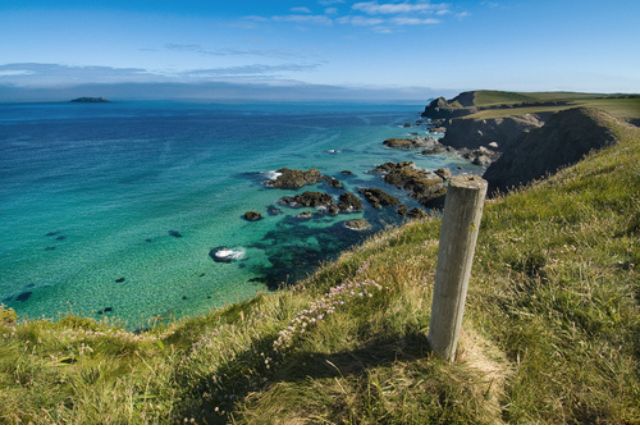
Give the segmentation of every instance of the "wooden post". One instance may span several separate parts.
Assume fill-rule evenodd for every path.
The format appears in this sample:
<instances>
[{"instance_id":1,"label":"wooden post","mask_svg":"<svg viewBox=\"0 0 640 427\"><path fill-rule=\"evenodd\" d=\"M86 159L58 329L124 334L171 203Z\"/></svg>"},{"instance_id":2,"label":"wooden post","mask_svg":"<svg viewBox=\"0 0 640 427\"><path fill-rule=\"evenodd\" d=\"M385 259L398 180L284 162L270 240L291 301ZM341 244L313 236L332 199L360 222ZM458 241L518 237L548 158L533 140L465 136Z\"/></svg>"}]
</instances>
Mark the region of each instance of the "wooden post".
<instances>
[{"instance_id":1,"label":"wooden post","mask_svg":"<svg viewBox=\"0 0 640 427\"><path fill-rule=\"evenodd\" d=\"M433 353L448 361L454 360L463 317L466 296L487 187L487 182L478 176L468 175L459 175L451 178L446 195L444 213L441 228L437 266L428 339Z\"/></svg>"}]
</instances>

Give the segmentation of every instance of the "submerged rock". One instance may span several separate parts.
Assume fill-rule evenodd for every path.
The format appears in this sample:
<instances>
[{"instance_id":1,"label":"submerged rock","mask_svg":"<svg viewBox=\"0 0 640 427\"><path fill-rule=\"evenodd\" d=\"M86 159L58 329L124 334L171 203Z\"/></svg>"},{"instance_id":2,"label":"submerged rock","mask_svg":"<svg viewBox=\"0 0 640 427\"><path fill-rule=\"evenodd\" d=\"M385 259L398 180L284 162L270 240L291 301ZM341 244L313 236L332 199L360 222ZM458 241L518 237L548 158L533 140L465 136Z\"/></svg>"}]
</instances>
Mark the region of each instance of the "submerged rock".
<instances>
[{"instance_id":1,"label":"submerged rock","mask_svg":"<svg viewBox=\"0 0 640 427\"><path fill-rule=\"evenodd\" d=\"M342 170L340 173L343 175L347 176L351 176L354 175L352 171L348 170Z\"/></svg>"},{"instance_id":2,"label":"submerged rock","mask_svg":"<svg viewBox=\"0 0 640 427\"><path fill-rule=\"evenodd\" d=\"M332 177L328 176L324 176L323 179L327 185L328 185L333 188L342 189L343 187L342 183L338 180Z\"/></svg>"},{"instance_id":3,"label":"submerged rock","mask_svg":"<svg viewBox=\"0 0 640 427\"><path fill-rule=\"evenodd\" d=\"M209 255L215 262L224 263L230 263L234 261L242 259L244 257L245 253L244 249L232 249L227 247L221 246L222 247L217 247L210 250Z\"/></svg>"},{"instance_id":4,"label":"submerged rock","mask_svg":"<svg viewBox=\"0 0 640 427\"><path fill-rule=\"evenodd\" d=\"M108 313L113 311L113 307L109 307L111 306L107 307L104 307L106 308L97 311L97 314L100 315Z\"/></svg>"},{"instance_id":5,"label":"submerged rock","mask_svg":"<svg viewBox=\"0 0 640 427\"><path fill-rule=\"evenodd\" d=\"M274 178L268 180L264 183L268 187L286 189L298 189L304 186L318 183L323 177L319 170L315 169L303 170L297 170L286 168L282 168L277 170L275 174L273 174Z\"/></svg>"},{"instance_id":6,"label":"submerged rock","mask_svg":"<svg viewBox=\"0 0 640 427\"><path fill-rule=\"evenodd\" d=\"M175 238L182 238L183 236L179 231L175 230L169 230L168 233L171 236Z\"/></svg>"},{"instance_id":7,"label":"submerged rock","mask_svg":"<svg viewBox=\"0 0 640 427\"><path fill-rule=\"evenodd\" d=\"M121 283L125 282L126 278L125 280L125 277L120 277L116 279L115 280L116 283Z\"/></svg>"},{"instance_id":8,"label":"submerged rock","mask_svg":"<svg viewBox=\"0 0 640 427\"><path fill-rule=\"evenodd\" d=\"M384 206L392 206L397 205L400 203L398 199L392 196L380 189L374 188L366 188L358 190L367 200L374 208L379 209Z\"/></svg>"},{"instance_id":9,"label":"submerged rock","mask_svg":"<svg viewBox=\"0 0 640 427\"><path fill-rule=\"evenodd\" d=\"M45 236L50 237L52 237L57 235L61 232L59 231L50 231L52 232L47 232L45 235Z\"/></svg>"},{"instance_id":10,"label":"submerged rock","mask_svg":"<svg viewBox=\"0 0 640 427\"><path fill-rule=\"evenodd\" d=\"M280 199L280 203L293 208L327 206L333 203L333 198L329 194L321 192L313 192L309 191L293 196L285 196Z\"/></svg>"},{"instance_id":11,"label":"submerged rock","mask_svg":"<svg viewBox=\"0 0 640 427\"><path fill-rule=\"evenodd\" d=\"M269 205L271 206L268 206L267 211L270 216L275 216L281 214L282 214L282 210L279 208L273 205Z\"/></svg>"},{"instance_id":12,"label":"submerged rock","mask_svg":"<svg viewBox=\"0 0 640 427\"><path fill-rule=\"evenodd\" d=\"M15 297L16 301L23 302L27 301L32 296L33 292L31 291L27 291L20 293L16 298Z\"/></svg>"},{"instance_id":13,"label":"submerged rock","mask_svg":"<svg viewBox=\"0 0 640 427\"><path fill-rule=\"evenodd\" d=\"M245 220L253 222L253 221L257 221L262 219L262 215L258 212L254 211L246 211L243 216Z\"/></svg>"},{"instance_id":14,"label":"submerged rock","mask_svg":"<svg viewBox=\"0 0 640 427\"><path fill-rule=\"evenodd\" d=\"M61 241L66 240L66 236L61 235L55 238L57 239L54 240Z\"/></svg>"},{"instance_id":15,"label":"submerged rock","mask_svg":"<svg viewBox=\"0 0 640 427\"><path fill-rule=\"evenodd\" d=\"M344 223L344 227L351 230L358 231L363 231L371 228L371 225L367 220L363 219L356 219L354 220L345 221Z\"/></svg>"},{"instance_id":16,"label":"submerged rock","mask_svg":"<svg viewBox=\"0 0 640 427\"><path fill-rule=\"evenodd\" d=\"M56 246L48 246L43 249L46 251L52 251L56 249Z\"/></svg>"},{"instance_id":17,"label":"submerged rock","mask_svg":"<svg viewBox=\"0 0 640 427\"><path fill-rule=\"evenodd\" d=\"M304 211L296 216L297 219L304 220L308 220L312 218L313 217L313 213L309 211Z\"/></svg>"}]
</instances>

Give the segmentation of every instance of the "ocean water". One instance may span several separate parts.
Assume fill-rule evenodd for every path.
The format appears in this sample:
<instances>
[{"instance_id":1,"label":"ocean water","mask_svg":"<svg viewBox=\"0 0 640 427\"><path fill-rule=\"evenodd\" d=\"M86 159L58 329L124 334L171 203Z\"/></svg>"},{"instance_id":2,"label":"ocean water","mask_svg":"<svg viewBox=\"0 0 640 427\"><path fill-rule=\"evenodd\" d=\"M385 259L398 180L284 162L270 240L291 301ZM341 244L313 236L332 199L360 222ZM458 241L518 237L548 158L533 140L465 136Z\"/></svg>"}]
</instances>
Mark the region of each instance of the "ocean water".
<instances>
[{"instance_id":1,"label":"ocean water","mask_svg":"<svg viewBox=\"0 0 640 427\"><path fill-rule=\"evenodd\" d=\"M244 299L306 275L322 261L328 260L382 228L398 224L402 219L391 210L376 211L365 204L365 212L334 217L317 215L307 222L294 218L301 210L282 208L282 215L269 216L266 209L284 195L294 195L296 191L264 188L266 174L281 167L316 168L339 179L350 192L362 186L376 186L396 195L412 207L415 203L368 171L382 162L410 160L425 168L444 167L474 169L459 159L386 149L381 143L385 138L426 132L424 127L403 128L401 123L416 121L422 105L292 104L199 104L156 102L119 102L107 104L0 104L0 300L26 318L56 318L71 313L98 318L108 317L133 329L152 322L205 312L211 308ZM242 249L244 258L232 263L214 263L208 252L219 245ZM341 222L363 216L375 226L366 233L346 229ZM259 210L266 218L257 222L246 222L241 215L248 210ZM321 184L303 189L318 189L336 195L340 193ZM353 177L339 174L344 168L353 171Z\"/></svg>"}]
</instances>

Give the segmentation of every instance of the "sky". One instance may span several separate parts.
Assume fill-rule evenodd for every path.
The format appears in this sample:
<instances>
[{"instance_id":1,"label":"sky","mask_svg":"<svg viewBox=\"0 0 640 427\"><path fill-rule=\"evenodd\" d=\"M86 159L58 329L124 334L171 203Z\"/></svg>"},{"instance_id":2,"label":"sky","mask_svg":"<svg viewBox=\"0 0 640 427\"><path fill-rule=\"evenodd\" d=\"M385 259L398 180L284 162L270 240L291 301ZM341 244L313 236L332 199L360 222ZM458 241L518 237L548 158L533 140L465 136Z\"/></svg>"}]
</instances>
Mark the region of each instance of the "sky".
<instances>
[{"instance_id":1,"label":"sky","mask_svg":"<svg viewBox=\"0 0 640 427\"><path fill-rule=\"evenodd\" d=\"M345 87L383 91L454 91L471 89L538 90L565 90L599 92L640 92L640 1L500 0L453 0L440 2L420 0L95 0L0 0L0 86L33 90L91 84L217 84L267 86Z\"/></svg>"}]
</instances>

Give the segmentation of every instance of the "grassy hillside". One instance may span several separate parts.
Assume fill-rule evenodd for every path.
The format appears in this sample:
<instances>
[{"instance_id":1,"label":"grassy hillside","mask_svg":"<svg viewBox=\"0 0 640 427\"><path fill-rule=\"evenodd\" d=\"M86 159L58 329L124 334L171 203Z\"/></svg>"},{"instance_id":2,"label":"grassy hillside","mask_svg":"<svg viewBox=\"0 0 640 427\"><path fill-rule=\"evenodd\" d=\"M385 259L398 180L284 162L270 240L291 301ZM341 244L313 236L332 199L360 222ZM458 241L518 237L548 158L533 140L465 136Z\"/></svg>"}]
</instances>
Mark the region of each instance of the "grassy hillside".
<instances>
[{"instance_id":1,"label":"grassy hillside","mask_svg":"<svg viewBox=\"0 0 640 427\"><path fill-rule=\"evenodd\" d=\"M640 423L640 165L640 130L603 114L601 120L612 129L620 143L594 154L545 181L490 202L486 206L470 288L459 360L451 366L430 356L426 341L440 220L435 217L383 233L350 252L291 289L257 297L249 301L137 335L95 321L71 317L57 322L35 321L16 323L10 310L0 311L0 421L6 423L105 423L224 422L253 423Z\"/></svg>"},{"instance_id":2,"label":"grassy hillside","mask_svg":"<svg viewBox=\"0 0 640 427\"><path fill-rule=\"evenodd\" d=\"M640 96L635 96L612 94L608 95L571 92L513 92L480 90L472 92L473 106L480 108L478 112L465 116L465 118L482 119L487 119L534 113L548 113L578 107L585 107L602 109L623 120L640 119ZM557 103L557 105L539 105L544 103Z\"/></svg>"}]
</instances>

